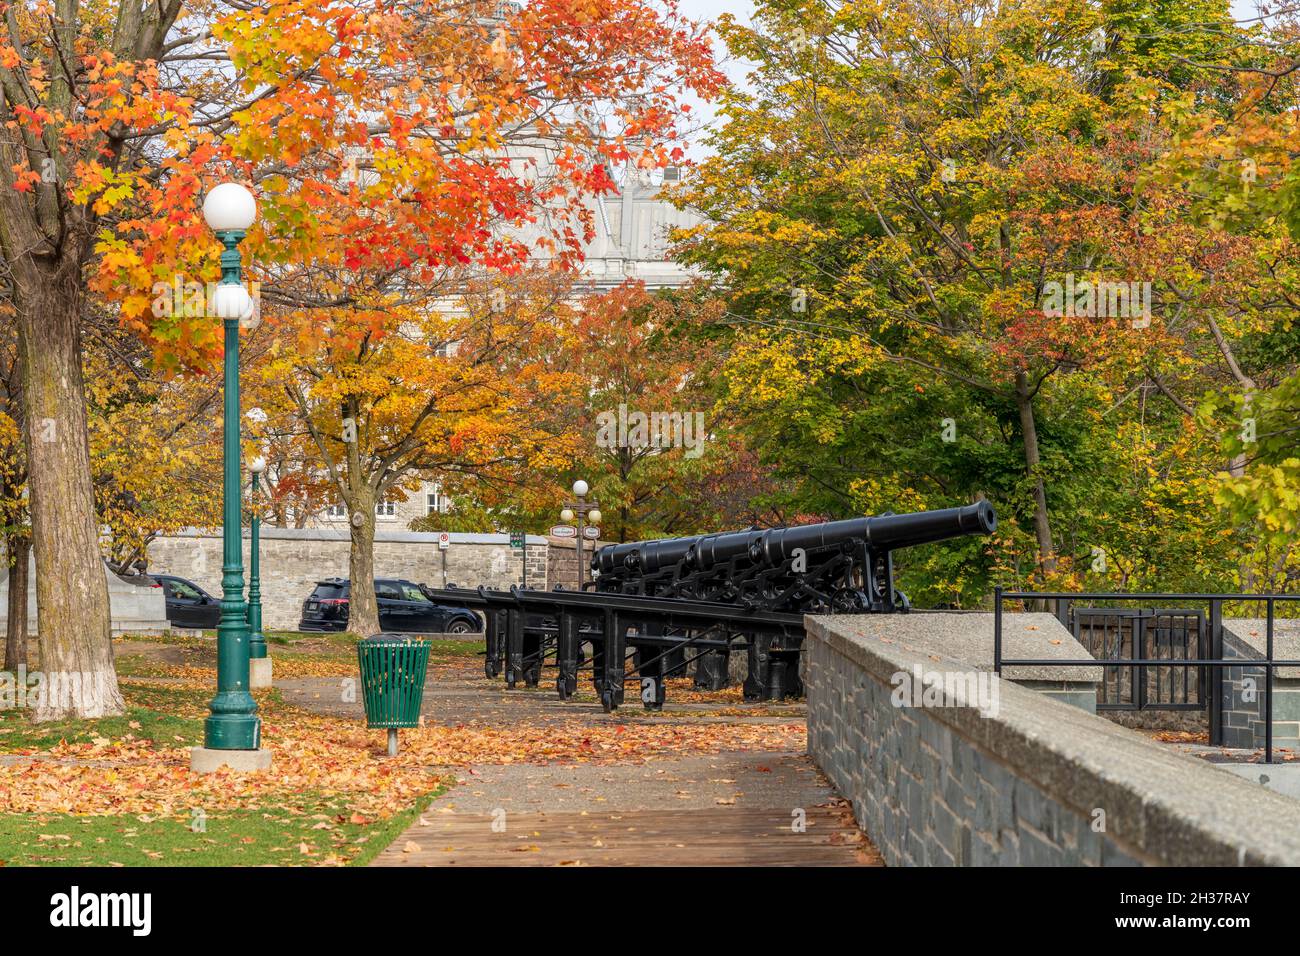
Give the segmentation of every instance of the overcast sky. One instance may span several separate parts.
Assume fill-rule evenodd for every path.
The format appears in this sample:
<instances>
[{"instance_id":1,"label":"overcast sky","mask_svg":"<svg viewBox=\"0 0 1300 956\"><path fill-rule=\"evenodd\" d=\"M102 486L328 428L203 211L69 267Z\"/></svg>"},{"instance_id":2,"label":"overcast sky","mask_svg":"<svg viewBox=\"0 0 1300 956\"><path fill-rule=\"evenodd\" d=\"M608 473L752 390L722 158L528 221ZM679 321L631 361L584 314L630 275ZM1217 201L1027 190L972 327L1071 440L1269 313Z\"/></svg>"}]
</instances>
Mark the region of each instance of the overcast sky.
<instances>
[{"instance_id":1,"label":"overcast sky","mask_svg":"<svg viewBox=\"0 0 1300 956\"><path fill-rule=\"evenodd\" d=\"M744 22L749 21L753 8L752 0L679 0L682 13L694 19L713 22L723 13L730 13ZM715 37L715 56L721 61L720 66L733 83L744 84L745 66L743 62L727 59L725 44ZM702 122L711 122L715 113L709 104L692 97L687 100ZM694 133L688 152L692 159L698 160L709 152L700 143L703 134Z\"/></svg>"}]
</instances>

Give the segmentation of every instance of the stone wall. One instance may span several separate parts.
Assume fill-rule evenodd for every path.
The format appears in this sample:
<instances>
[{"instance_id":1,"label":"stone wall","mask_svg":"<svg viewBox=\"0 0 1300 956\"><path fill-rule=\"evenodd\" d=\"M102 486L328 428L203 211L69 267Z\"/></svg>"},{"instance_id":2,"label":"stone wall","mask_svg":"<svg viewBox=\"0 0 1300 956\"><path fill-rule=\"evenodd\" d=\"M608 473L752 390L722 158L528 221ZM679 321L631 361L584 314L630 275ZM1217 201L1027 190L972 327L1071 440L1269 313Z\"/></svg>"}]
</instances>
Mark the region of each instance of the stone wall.
<instances>
[{"instance_id":1,"label":"stone wall","mask_svg":"<svg viewBox=\"0 0 1300 956\"><path fill-rule=\"evenodd\" d=\"M436 533L376 531L374 555L375 576L404 578L438 588L452 584L470 589L481 585L502 588L521 584L524 570L523 550L510 548L508 534L452 534L448 549L440 550ZM279 630L296 630L304 601L321 578L349 576L349 533L331 529L261 528L261 582L264 627ZM223 542L217 533L195 531L153 540L148 551L150 573L171 573L191 580L219 598ZM528 584L530 588L546 581L548 545L544 537L529 535L526 543ZM244 534L244 559L246 574L248 565L248 533Z\"/></svg>"},{"instance_id":2,"label":"stone wall","mask_svg":"<svg viewBox=\"0 0 1300 956\"><path fill-rule=\"evenodd\" d=\"M980 672L973 662L945 652L960 641L924 640L914 619L929 617L934 628L976 635L991 646L991 615L973 615L958 623L938 623L939 615L880 616L873 630L864 632L848 617L808 617L804 662L811 755L853 807L855 817L890 865L1187 865L1300 864L1300 804L1047 695L994 676L996 708L978 709L959 688L943 688L922 706L897 705L894 690L916 671ZM889 634L891 622L911 619L905 640Z\"/></svg>"},{"instance_id":3,"label":"stone wall","mask_svg":"<svg viewBox=\"0 0 1300 956\"><path fill-rule=\"evenodd\" d=\"M547 578L549 589L560 583L567 589L576 589L578 585L578 564L575 539L548 536ZM594 551L608 543L604 541L594 541L584 540L582 549L584 569L583 581L592 581L590 566L591 557Z\"/></svg>"},{"instance_id":4,"label":"stone wall","mask_svg":"<svg viewBox=\"0 0 1300 956\"><path fill-rule=\"evenodd\" d=\"M1222 720L1223 746L1233 748L1259 748L1265 746L1267 717L1269 713L1266 667L1244 665L1225 668L1220 692L1223 699ZM1277 668L1274 675L1273 730L1273 746L1300 751L1300 668ZM1225 619L1223 623L1223 655L1225 659L1260 660L1267 658L1267 622L1262 619ZM1274 660L1300 660L1300 620L1274 620Z\"/></svg>"},{"instance_id":5,"label":"stone wall","mask_svg":"<svg viewBox=\"0 0 1300 956\"><path fill-rule=\"evenodd\" d=\"M166 616L165 596L160 588L155 588L148 582L136 583L118 576L105 565L104 570L109 597L112 634L160 634L168 631L169 625ZM36 585L35 559L33 554L29 559L28 582L28 618L27 629L29 638L35 638L39 631ZM9 569L0 565L0 609L8 607ZM0 610L0 635L7 635L7 622L5 614Z\"/></svg>"}]
</instances>

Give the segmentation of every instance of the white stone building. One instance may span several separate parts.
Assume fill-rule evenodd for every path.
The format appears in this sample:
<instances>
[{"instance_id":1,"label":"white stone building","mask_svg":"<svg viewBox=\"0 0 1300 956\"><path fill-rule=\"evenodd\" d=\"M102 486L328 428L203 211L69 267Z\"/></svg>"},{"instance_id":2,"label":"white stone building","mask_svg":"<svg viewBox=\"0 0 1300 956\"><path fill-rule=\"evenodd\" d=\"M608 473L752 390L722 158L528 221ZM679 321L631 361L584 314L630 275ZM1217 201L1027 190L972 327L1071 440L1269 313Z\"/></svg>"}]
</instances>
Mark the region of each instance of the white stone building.
<instances>
[{"instance_id":1,"label":"white stone building","mask_svg":"<svg viewBox=\"0 0 1300 956\"><path fill-rule=\"evenodd\" d=\"M575 295L606 292L629 280L641 280L649 291L682 287L693 278L693 272L668 257L670 230L696 225L701 218L693 212L680 210L661 196L663 187L679 181L680 170L672 166L664 170L648 173L626 168L616 194L587 198L595 226L594 238L584 247L584 264L574 284ZM417 492L407 493L405 500L395 496L375 505L378 529L405 530L412 520L448 510L450 503L435 481L425 481ZM306 527L348 529L348 518L344 504L331 505L306 523Z\"/></svg>"}]
</instances>

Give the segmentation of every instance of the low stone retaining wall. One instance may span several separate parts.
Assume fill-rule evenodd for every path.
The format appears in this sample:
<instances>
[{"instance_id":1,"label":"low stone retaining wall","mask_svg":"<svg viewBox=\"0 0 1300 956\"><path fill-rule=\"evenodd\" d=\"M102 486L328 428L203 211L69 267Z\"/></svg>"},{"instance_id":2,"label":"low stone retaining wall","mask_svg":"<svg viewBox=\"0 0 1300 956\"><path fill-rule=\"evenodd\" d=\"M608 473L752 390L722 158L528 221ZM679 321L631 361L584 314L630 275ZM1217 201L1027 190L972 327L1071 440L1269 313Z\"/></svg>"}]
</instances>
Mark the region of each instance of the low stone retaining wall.
<instances>
[{"instance_id":1,"label":"low stone retaining wall","mask_svg":"<svg viewBox=\"0 0 1300 956\"><path fill-rule=\"evenodd\" d=\"M1223 746L1237 748L1259 748L1265 746L1267 717L1269 713L1266 667L1244 665L1224 668L1222 722ZM1273 747L1300 750L1300 668L1275 668L1273 691ZM1223 623L1223 656L1228 659L1261 660L1267 658L1267 622L1263 619L1225 619ZM1300 620L1280 619L1274 621L1274 641L1273 656L1275 660L1300 660Z\"/></svg>"},{"instance_id":2,"label":"low stone retaining wall","mask_svg":"<svg viewBox=\"0 0 1300 956\"><path fill-rule=\"evenodd\" d=\"M946 652L957 646L992 645L992 615L933 615L878 616L866 627L853 617L808 617L804 659L810 754L852 806L857 820L891 865L1300 865L1300 804L1077 708L984 671L978 664ZM917 675L961 675L989 692L978 696L957 681L901 705L899 699ZM905 622L905 637L891 636L891 622ZM982 711L974 705L987 695L995 705ZM1030 657L1018 649L1008 649L1007 656ZM926 630L951 639L927 639Z\"/></svg>"},{"instance_id":3,"label":"low stone retaining wall","mask_svg":"<svg viewBox=\"0 0 1300 956\"><path fill-rule=\"evenodd\" d=\"M449 548L439 549L437 532L376 531L374 561L375 576L403 578L435 587L447 586L507 588L521 583L525 573L523 551L509 547L509 535L452 533ZM319 579L349 576L349 532L332 529L286 529L262 526L261 533L261 573L264 628L289 631L298 628L302 605ZM149 573L171 573L193 581L215 596L221 596L222 539L217 532L193 531L155 539L148 548ZM527 579L530 587L540 587L547 577L547 539L531 534L527 538ZM247 529L243 541L245 574L247 578L249 542Z\"/></svg>"},{"instance_id":4,"label":"low stone retaining wall","mask_svg":"<svg viewBox=\"0 0 1300 956\"><path fill-rule=\"evenodd\" d=\"M165 596L161 588L155 588L149 583L137 584L120 577L105 566L104 570L109 598L112 634L162 634L170 630L166 615ZM28 582L28 615L27 630L29 638L35 638L39 633L35 561L34 556L29 559ZM9 570L0 566L0 609L7 608L9 583ZM0 635L7 635L7 621L4 612L0 610ZM69 595L69 600L75 600L75 596Z\"/></svg>"}]
</instances>

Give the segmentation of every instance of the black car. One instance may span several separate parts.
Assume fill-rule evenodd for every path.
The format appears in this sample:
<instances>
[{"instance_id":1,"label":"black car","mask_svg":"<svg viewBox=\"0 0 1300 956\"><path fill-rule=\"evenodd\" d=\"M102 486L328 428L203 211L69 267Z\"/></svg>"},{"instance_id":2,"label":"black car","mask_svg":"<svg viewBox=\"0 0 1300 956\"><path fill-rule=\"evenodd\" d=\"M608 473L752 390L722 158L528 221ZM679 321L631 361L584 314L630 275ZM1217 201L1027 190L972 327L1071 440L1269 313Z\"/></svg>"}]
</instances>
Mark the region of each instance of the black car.
<instances>
[{"instance_id":1,"label":"black car","mask_svg":"<svg viewBox=\"0 0 1300 956\"><path fill-rule=\"evenodd\" d=\"M482 621L474 612L462 607L444 605L433 602L416 583L401 579L375 579L375 585L380 627L385 632L424 632L462 634L477 633L482 630ZM318 582L313 592L304 603L299 629L303 631L343 631L348 627L350 584L349 579L329 578Z\"/></svg>"},{"instance_id":2,"label":"black car","mask_svg":"<svg viewBox=\"0 0 1300 956\"><path fill-rule=\"evenodd\" d=\"M205 629L215 628L219 624L221 613L220 599L212 596L191 581L174 575L156 575L150 575L156 587L163 588L166 599L166 614L169 624L178 627Z\"/></svg>"}]
</instances>

